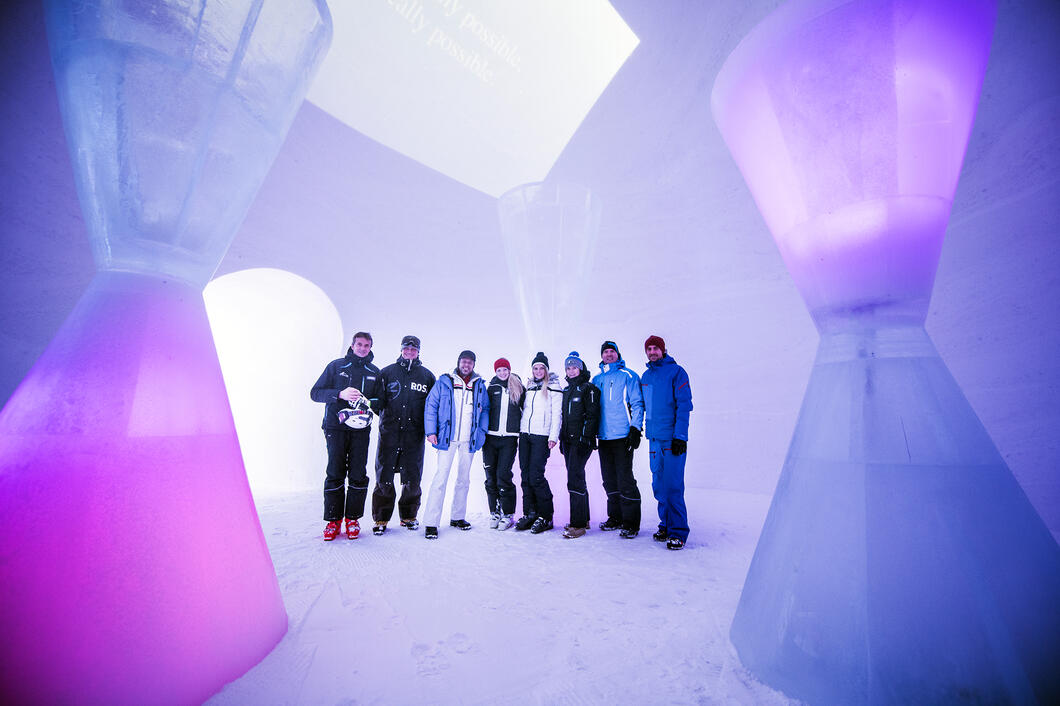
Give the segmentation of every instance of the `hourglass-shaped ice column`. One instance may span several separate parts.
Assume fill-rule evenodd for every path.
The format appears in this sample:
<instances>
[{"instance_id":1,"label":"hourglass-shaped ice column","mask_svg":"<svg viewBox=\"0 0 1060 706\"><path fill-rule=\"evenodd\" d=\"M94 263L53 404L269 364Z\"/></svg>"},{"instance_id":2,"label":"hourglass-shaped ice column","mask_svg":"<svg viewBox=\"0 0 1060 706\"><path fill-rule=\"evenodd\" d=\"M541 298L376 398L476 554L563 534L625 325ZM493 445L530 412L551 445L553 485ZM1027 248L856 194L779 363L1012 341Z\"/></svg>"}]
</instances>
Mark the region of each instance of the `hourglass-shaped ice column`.
<instances>
[{"instance_id":1,"label":"hourglass-shaped ice column","mask_svg":"<svg viewBox=\"0 0 1060 706\"><path fill-rule=\"evenodd\" d=\"M259 661L283 635L288 621L250 493L201 294L228 246L299 108L312 73L331 39L330 16L322 0L157 2L131 3L114 0L51 0L46 3L47 27L58 92L78 190L99 272L75 310L0 414L0 639L4 703L197 703Z\"/></svg>"},{"instance_id":2,"label":"hourglass-shaped ice column","mask_svg":"<svg viewBox=\"0 0 1060 706\"><path fill-rule=\"evenodd\" d=\"M730 634L743 663L765 682L812 703L1056 703L1060 638L1060 549L1012 475L923 328L940 250L985 68L996 12L994 0L794 0L767 17L733 52L718 75L712 98L714 116L822 336L789 451L742 593Z\"/></svg>"},{"instance_id":3,"label":"hourglass-shaped ice column","mask_svg":"<svg viewBox=\"0 0 1060 706\"><path fill-rule=\"evenodd\" d=\"M519 185L499 197L498 211L510 273L519 303L528 341L532 351L558 352L557 344L574 336L586 296L584 283L591 268L600 222L601 207L599 199L587 187L566 183L534 183Z\"/></svg>"}]
</instances>

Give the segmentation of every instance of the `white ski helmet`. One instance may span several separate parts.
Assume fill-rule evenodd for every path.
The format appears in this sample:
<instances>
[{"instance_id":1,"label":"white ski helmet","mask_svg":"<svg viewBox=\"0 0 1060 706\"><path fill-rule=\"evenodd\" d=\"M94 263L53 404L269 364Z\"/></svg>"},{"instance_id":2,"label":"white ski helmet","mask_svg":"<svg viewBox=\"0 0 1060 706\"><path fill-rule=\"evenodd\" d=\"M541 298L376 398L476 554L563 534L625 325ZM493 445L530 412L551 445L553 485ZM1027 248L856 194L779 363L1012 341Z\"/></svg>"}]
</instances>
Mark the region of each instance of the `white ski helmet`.
<instances>
[{"instance_id":1,"label":"white ski helmet","mask_svg":"<svg viewBox=\"0 0 1060 706\"><path fill-rule=\"evenodd\" d=\"M372 411L365 398L362 395L352 407L340 410L338 416L340 422L354 429L363 429L368 427L372 422L374 416Z\"/></svg>"}]
</instances>

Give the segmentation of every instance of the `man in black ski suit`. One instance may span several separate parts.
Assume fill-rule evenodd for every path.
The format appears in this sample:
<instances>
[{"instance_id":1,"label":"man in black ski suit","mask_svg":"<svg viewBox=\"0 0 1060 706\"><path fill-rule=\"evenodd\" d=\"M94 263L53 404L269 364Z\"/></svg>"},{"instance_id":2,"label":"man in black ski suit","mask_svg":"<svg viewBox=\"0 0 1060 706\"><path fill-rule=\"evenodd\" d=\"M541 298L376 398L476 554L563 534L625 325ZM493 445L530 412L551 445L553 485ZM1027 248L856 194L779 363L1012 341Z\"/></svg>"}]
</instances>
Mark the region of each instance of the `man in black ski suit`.
<instances>
[{"instance_id":1,"label":"man in black ski suit","mask_svg":"<svg viewBox=\"0 0 1060 706\"><path fill-rule=\"evenodd\" d=\"M311 400L326 404L322 426L327 444L328 458L324 488L324 519L327 523L323 537L327 542L336 538L341 529L341 522L345 516L347 537L354 540L360 534L359 519L363 516L368 484L366 468L370 435L371 413L366 409L378 407L381 395L378 385L379 368L372 364L372 336L366 332L357 332L346 355L329 363L310 391ZM359 409L361 413L349 425L343 421ZM349 489L345 488L348 477Z\"/></svg>"},{"instance_id":2,"label":"man in black ski suit","mask_svg":"<svg viewBox=\"0 0 1060 706\"><path fill-rule=\"evenodd\" d=\"M397 361L382 370L380 376L380 431L376 462L376 486L372 496L373 534L382 535L393 513L396 494L394 483L395 474L401 474L402 491L397 503L401 526L414 531L419 525L416 518L420 504L422 471L425 445L424 413L427 394L436 382L434 374L419 361L420 339L409 334L403 338L401 354Z\"/></svg>"}]
</instances>

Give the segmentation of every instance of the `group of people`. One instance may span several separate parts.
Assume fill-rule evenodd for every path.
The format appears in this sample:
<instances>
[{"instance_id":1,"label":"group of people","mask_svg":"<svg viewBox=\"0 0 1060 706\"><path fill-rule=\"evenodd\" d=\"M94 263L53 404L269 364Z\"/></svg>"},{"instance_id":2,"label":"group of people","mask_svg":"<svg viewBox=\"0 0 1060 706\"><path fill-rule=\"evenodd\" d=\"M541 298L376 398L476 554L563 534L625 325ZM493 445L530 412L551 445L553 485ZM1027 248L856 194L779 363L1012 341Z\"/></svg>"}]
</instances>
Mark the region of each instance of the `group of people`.
<instances>
[{"instance_id":1,"label":"group of people","mask_svg":"<svg viewBox=\"0 0 1060 706\"><path fill-rule=\"evenodd\" d=\"M491 529L542 533L553 528L554 502L544 467L557 444L565 461L571 515L562 536L580 538L589 528L589 507L585 468L594 449L598 451L608 517L598 527L631 540L640 534L641 500L632 461L644 435L648 441L653 494L658 503L659 525L652 538L675 550L683 548L689 532L684 496L684 470L692 399L687 372L667 353L664 340L654 335L645 340L646 369L642 376L628 369L614 341L602 343L600 372L593 377L576 350L564 360L565 382L551 370L545 353L536 354L525 386L504 357L494 361L494 376L488 384L475 371L477 356L470 349L460 352L455 369L436 378L419 360L420 338L405 335L397 361L381 370L373 364L372 336L362 331L355 334L345 356L329 363L311 390L311 399L325 404L323 427L328 454L324 492L324 540L332 541L341 533L343 518L348 539L358 538L367 496L367 465L370 429L377 416L379 430L372 501L373 534L385 534L396 504L401 527L418 530L425 438L437 451L437 464L424 511L424 537L438 538L444 500L454 460L456 471L449 527L471 530L466 514L471 466L475 453L481 450ZM516 493L513 468L518 455L523 514L516 520ZM400 475L400 498L394 484Z\"/></svg>"}]
</instances>

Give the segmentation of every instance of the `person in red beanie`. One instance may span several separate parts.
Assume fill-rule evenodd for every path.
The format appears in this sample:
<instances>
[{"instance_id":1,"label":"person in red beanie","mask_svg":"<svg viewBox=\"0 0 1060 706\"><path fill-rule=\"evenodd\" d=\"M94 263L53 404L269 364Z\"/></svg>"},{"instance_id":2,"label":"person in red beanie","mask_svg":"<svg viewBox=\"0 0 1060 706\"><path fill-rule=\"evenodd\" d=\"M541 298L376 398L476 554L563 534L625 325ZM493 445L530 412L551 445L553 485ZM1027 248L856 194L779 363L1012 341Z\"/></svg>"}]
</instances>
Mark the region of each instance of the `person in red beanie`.
<instances>
[{"instance_id":1,"label":"person in red beanie","mask_svg":"<svg viewBox=\"0 0 1060 706\"><path fill-rule=\"evenodd\" d=\"M524 391L519 375L511 373L511 366L508 360L502 357L494 361L495 376L489 384L490 413L486 439L482 451L482 458L485 475L485 486L491 517L489 526L493 529L506 530L513 526L516 503L516 492L512 471L517 452L522 412L521 405Z\"/></svg>"},{"instance_id":2,"label":"person in red beanie","mask_svg":"<svg viewBox=\"0 0 1060 706\"><path fill-rule=\"evenodd\" d=\"M660 520L658 530L653 535L654 540L667 543L667 549L678 550L683 548L689 533L687 513L684 497L684 474L690 413L693 407L688 374L667 352L665 342L660 336L652 335L645 342L647 369L640 380L645 404L645 435L649 441L649 454L653 493L657 501Z\"/></svg>"}]
</instances>

